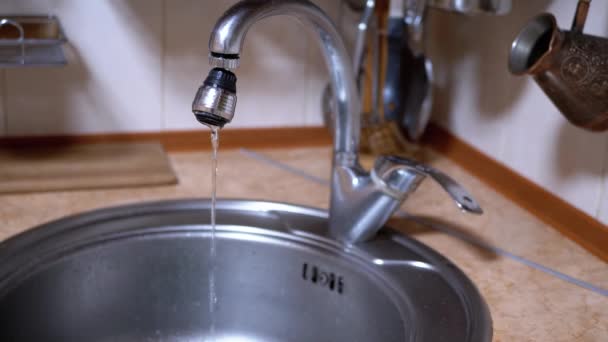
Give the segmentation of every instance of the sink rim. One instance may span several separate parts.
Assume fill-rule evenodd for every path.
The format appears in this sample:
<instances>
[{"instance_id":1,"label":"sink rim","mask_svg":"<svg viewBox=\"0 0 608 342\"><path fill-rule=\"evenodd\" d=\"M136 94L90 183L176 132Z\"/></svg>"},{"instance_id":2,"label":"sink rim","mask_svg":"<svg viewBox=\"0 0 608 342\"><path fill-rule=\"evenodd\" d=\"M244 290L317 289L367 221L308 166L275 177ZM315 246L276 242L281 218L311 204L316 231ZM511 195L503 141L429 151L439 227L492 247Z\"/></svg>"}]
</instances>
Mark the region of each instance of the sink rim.
<instances>
[{"instance_id":1,"label":"sink rim","mask_svg":"<svg viewBox=\"0 0 608 342\"><path fill-rule=\"evenodd\" d=\"M384 227L378 237L368 242L351 246L345 245L331 238L325 230L291 229L288 222L284 223L279 213L283 212L326 221L329 213L322 209L279 202L235 199L218 199L217 204L218 211L227 210L249 212L265 215L273 215L281 223L275 227L253 227L248 223L247 228L261 231L250 231L245 233L281 236L320 248L334 250L360 265L366 265L366 271L373 270L374 275L380 277L381 282L385 274L391 274L391 267L385 268L376 256L380 244L395 243L423 257L452 288L459 296L468 317L467 331L470 341L491 341L492 331L491 317L488 307L475 286L461 270L440 254L429 247L389 227ZM148 234L157 228L149 226L126 230L116 229L100 234L92 229L81 229L86 226L93 226L100 223L154 214L159 215L166 213L195 210L199 213L211 207L210 199L180 199L145 202L115 206L88 211L56 220L40 225L0 242L0 298L36 270L44 266L44 261L48 255L56 256L47 262L57 261L57 254L109 240ZM209 231L210 224L199 224L193 225L178 225L171 227L158 228L155 232L186 231ZM218 220L218 232L242 232L242 227L226 225ZM73 243L56 244L62 240L73 240Z\"/></svg>"}]
</instances>

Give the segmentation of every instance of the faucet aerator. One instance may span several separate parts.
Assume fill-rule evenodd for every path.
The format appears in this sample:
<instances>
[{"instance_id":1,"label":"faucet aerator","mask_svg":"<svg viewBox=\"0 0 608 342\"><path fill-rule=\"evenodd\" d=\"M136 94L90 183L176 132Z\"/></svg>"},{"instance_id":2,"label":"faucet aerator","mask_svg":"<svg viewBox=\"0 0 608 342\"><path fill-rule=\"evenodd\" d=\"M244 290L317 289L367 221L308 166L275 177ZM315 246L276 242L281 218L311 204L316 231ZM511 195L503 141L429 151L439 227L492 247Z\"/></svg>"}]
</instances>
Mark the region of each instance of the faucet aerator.
<instances>
[{"instance_id":1,"label":"faucet aerator","mask_svg":"<svg viewBox=\"0 0 608 342\"><path fill-rule=\"evenodd\" d=\"M211 127L217 127L221 128L232 120L235 112L237 99L236 92L236 83L237 79L235 74L223 68L214 68L209 73L203 84L198 90L192 105L192 110L198 122Z\"/></svg>"},{"instance_id":2,"label":"faucet aerator","mask_svg":"<svg viewBox=\"0 0 608 342\"><path fill-rule=\"evenodd\" d=\"M229 121L222 117L209 112L205 112L193 111L194 114L197 121L202 124L207 126L211 129L215 128L215 127L219 128L223 128Z\"/></svg>"}]
</instances>

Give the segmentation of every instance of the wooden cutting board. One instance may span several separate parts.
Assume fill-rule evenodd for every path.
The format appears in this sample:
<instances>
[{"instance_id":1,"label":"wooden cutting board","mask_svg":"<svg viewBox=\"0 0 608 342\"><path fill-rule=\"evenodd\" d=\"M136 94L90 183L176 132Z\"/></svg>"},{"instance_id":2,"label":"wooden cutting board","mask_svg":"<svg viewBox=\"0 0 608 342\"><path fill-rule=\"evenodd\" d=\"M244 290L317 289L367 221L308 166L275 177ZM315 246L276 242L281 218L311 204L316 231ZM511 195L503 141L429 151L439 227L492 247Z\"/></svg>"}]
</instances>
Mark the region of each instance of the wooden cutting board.
<instances>
[{"instance_id":1,"label":"wooden cutting board","mask_svg":"<svg viewBox=\"0 0 608 342\"><path fill-rule=\"evenodd\" d=\"M177 178L163 149L159 143L101 143L99 144L72 145L45 147L41 146L15 147L0 147L0 193L11 193L109 188L154 185L168 185L177 183Z\"/></svg>"}]
</instances>

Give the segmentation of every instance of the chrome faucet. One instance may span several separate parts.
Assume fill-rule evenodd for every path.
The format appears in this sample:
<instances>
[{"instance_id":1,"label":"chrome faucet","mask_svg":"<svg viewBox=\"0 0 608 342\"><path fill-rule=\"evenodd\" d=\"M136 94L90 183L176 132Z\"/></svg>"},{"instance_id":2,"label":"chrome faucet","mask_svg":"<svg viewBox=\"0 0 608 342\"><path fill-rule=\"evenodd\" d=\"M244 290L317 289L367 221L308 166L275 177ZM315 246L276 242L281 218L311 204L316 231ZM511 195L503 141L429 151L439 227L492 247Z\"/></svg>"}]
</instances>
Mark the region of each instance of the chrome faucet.
<instances>
[{"instance_id":1,"label":"chrome faucet","mask_svg":"<svg viewBox=\"0 0 608 342\"><path fill-rule=\"evenodd\" d=\"M295 17L318 37L330 76L336 111L334 118L333 167L331 178L331 193L329 215L329 229L332 236L347 243L354 243L370 239L383 226L393 213L426 176L433 178L449 193L463 211L479 214L483 211L468 193L448 176L434 169L403 158L389 156L379 158L370 174L359 165L358 154L360 131L360 101L352 65L342 39L334 25L324 12L308 0L243 0L233 6L218 20L211 34L209 45L210 50L209 61L213 68L198 91L192 105L193 112L198 121L209 126L222 127L232 120L236 104L236 77L231 70L237 69L244 40L250 27L258 21L271 16L286 15Z\"/></svg>"}]
</instances>

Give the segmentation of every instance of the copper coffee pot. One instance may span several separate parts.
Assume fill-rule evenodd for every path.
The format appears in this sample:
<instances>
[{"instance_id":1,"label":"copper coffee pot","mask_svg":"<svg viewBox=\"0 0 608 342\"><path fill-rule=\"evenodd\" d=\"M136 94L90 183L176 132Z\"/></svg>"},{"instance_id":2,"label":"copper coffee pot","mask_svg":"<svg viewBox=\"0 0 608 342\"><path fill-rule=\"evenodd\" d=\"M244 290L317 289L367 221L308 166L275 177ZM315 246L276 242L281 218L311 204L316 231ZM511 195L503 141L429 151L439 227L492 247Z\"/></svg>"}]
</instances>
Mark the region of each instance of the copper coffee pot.
<instances>
[{"instance_id":1,"label":"copper coffee pot","mask_svg":"<svg viewBox=\"0 0 608 342\"><path fill-rule=\"evenodd\" d=\"M515 75L530 74L556 106L571 123L591 131L599 131L608 130L608 39L582 33L591 0L579 0L571 30L565 31L558 28L555 17L547 12L536 17L524 27L512 43L509 58L509 70Z\"/></svg>"}]
</instances>

